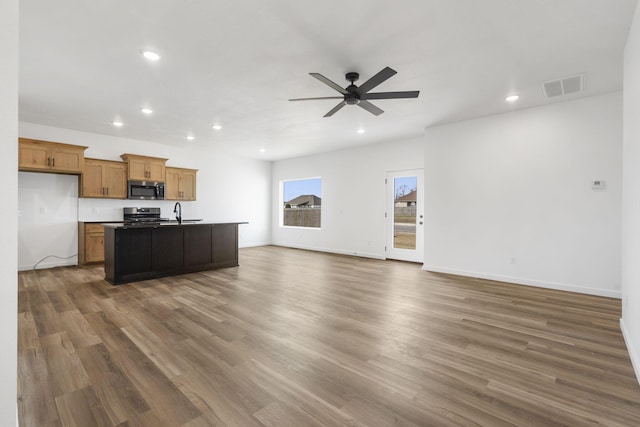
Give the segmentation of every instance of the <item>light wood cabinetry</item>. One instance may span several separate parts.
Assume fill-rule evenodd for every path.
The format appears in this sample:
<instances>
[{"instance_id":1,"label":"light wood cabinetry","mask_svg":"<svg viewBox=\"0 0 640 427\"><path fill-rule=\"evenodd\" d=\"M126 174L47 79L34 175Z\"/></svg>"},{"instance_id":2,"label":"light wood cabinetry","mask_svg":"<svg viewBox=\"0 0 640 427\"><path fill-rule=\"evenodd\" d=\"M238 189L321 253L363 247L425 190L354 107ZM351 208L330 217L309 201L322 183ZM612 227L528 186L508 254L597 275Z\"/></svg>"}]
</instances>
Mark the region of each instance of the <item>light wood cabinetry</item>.
<instances>
[{"instance_id":1,"label":"light wood cabinetry","mask_svg":"<svg viewBox=\"0 0 640 427\"><path fill-rule=\"evenodd\" d=\"M128 180L150 181L165 182L165 167L167 159L131 154L122 154L121 157L128 165Z\"/></svg>"},{"instance_id":2,"label":"light wood cabinetry","mask_svg":"<svg viewBox=\"0 0 640 427\"><path fill-rule=\"evenodd\" d=\"M79 237L78 242L78 259L80 264L83 264L95 262L104 262L104 228L101 224L93 223L79 222L79 226L78 233Z\"/></svg>"},{"instance_id":3,"label":"light wood cabinetry","mask_svg":"<svg viewBox=\"0 0 640 427\"><path fill-rule=\"evenodd\" d=\"M126 163L121 162L93 159L86 158L84 164L84 169L82 177L81 197L88 198L106 198L125 199L127 196L126 181Z\"/></svg>"},{"instance_id":4,"label":"light wood cabinetry","mask_svg":"<svg viewBox=\"0 0 640 427\"><path fill-rule=\"evenodd\" d=\"M81 174L83 170L84 160L84 152L88 147L53 142L29 139L23 138L19 138L19 170L24 171L47 172L77 174Z\"/></svg>"},{"instance_id":5,"label":"light wood cabinetry","mask_svg":"<svg viewBox=\"0 0 640 427\"><path fill-rule=\"evenodd\" d=\"M196 178L197 170L181 168L167 167L166 170L165 197L168 200L182 200L191 201L196 200Z\"/></svg>"}]
</instances>

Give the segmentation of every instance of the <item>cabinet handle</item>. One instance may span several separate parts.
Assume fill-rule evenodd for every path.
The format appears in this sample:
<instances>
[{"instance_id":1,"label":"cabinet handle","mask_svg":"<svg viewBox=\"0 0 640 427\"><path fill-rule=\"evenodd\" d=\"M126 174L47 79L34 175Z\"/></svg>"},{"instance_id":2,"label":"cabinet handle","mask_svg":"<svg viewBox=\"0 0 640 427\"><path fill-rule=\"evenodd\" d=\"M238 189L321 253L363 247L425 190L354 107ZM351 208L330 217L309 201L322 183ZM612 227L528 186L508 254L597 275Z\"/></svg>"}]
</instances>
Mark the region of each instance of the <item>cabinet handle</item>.
<instances>
[{"instance_id":1,"label":"cabinet handle","mask_svg":"<svg viewBox=\"0 0 640 427\"><path fill-rule=\"evenodd\" d=\"M49 157L47 157L47 166L51 166L51 158Z\"/></svg>"},{"instance_id":2,"label":"cabinet handle","mask_svg":"<svg viewBox=\"0 0 640 427\"><path fill-rule=\"evenodd\" d=\"M106 194L109 195L109 189L107 186L106 190Z\"/></svg>"},{"instance_id":3,"label":"cabinet handle","mask_svg":"<svg viewBox=\"0 0 640 427\"><path fill-rule=\"evenodd\" d=\"M52 167L55 167L55 158L52 158Z\"/></svg>"}]
</instances>

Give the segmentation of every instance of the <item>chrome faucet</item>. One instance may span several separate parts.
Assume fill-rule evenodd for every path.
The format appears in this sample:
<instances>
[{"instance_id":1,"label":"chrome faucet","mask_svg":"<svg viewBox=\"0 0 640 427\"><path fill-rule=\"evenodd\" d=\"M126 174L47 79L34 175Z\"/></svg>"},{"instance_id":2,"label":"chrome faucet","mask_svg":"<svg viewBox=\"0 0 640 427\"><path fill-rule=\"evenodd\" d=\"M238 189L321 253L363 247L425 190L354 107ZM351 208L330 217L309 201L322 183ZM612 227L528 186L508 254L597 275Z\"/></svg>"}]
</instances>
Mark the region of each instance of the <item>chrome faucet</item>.
<instances>
[{"instance_id":1,"label":"chrome faucet","mask_svg":"<svg viewBox=\"0 0 640 427\"><path fill-rule=\"evenodd\" d=\"M173 212L176 214L176 218L179 224L182 224L182 217L181 206L180 202L177 202L175 203Z\"/></svg>"}]
</instances>

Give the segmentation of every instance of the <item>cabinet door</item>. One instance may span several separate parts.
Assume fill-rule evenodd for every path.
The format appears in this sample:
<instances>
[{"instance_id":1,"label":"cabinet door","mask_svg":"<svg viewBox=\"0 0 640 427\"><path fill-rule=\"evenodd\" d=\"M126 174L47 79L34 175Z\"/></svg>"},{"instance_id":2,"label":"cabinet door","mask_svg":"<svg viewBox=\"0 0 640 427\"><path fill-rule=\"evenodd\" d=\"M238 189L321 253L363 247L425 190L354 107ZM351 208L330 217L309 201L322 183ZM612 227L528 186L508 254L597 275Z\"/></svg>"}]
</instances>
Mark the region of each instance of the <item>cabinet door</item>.
<instances>
[{"instance_id":1,"label":"cabinet door","mask_svg":"<svg viewBox=\"0 0 640 427\"><path fill-rule=\"evenodd\" d=\"M39 144L24 142L19 142L19 168L32 169L49 169L49 151L47 146Z\"/></svg>"},{"instance_id":2,"label":"cabinet door","mask_svg":"<svg viewBox=\"0 0 640 427\"><path fill-rule=\"evenodd\" d=\"M84 149L79 149L53 146L51 149L52 169L55 170L60 171L77 172L81 174L84 162Z\"/></svg>"},{"instance_id":3,"label":"cabinet door","mask_svg":"<svg viewBox=\"0 0 640 427\"><path fill-rule=\"evenodd\" d=\"M147 172L148 180L161 182L165 182L165 166L164 162L160 161L149 160L147 163Z\"/></svg>"},{"instance_id":4,"label":"cabinet door","mask_svg":"<svg viewBox=\"0 0 640 427\"><path fill-rule=\"evenodd\" d=\"M180 188L181 194L181 198L185 200L196 200L196 171L183 171L181 178L181 183Z\"/></svg>"},{"instance_id":5,"label":"cabinet door","mask_svg":"<svg viewBox=\"0 0 640 427\"><path fill-rule=\"evenodd\" d=\"M183 227L184 231L184 262L186 271L198 271L209 267L213 264L212 241L212 236L211 225L191 225Z\"/></svg>"},{"instance_id":6,"label":"cabinet door","mask_svg":"<svg viewBox=\"0 0 640 427\"><path fill-rule=\"evenodd\" d=\"M91 233L85 235L85 262L99 262L104 261L104 233Z\"/></svg>"},{"instance_id":7,"label":"cabinet door","mask_svg":"<svg viewBox=\"0 0 640 427\"><path fill-rule=\"evenodd\" d=\"M212 231L213 264L217 267L223 267L238 266L238 243L237 224L214 224Z\"/></svg>"},{"instance_id":8,"label":"cabinet door","mask_svg":"<svg viewBox=\"0 0 640 427\"><path fill-rule=\"evenodd\" d=\"M138 180L143 181L148 180L147 173L146 162L142 159L136 159L130 158L128 161L128 180Z\"/></svg>"},{"instance_id":9,"label":"cabinet door","mask_svg":"<svg viewBox=\"0 0 640 427\"><path fill-rule=\"evenodd\" d=\"M109 163L105 163L104 168L104 186L106 189L106 197L111 198L116 198L125 199L127 195L126 182L126 168L124 164Z\"/></svg>"},{"instance_id":10,"label":"cabinet door","mask_svg":"<svg viewBox=\"0 0 640 427\"><path fill-rule=\"evenodd\" d=\"M90 160L85 160L84 170L81 178L82 184L82 192L81 197L103 197L104 186L103 183L103 163Z\"/></svg>"},{"instance_id":11,"label":"cabinet door","mask_svg":"<svg viewBox=\"0 0 640 427\"><path fill-rule=\"evenodd\" d=\"M178 272L182 271L184 266L183 255L184 246L183 231L182 227L159 227L152 230L152 271L156 274L163 274L173 272Z\"/></svg>"},{"instance_id":12,"label":"cabinet door","mask_svg":"<svg viewBox=\"0 0 640 427\"><path fill-rule=\"evenodd\" d=\"M180 177L180 171L172 168L166 168L165 198L167 200L180 200L180 195L179 193L180 189L180 183L179 185Z\"/></svg>"},{"instance_id":13,"label":"cabinet door","mask_svg":"<svg viewBox=\"0 0 640 427\"><path fill-rule=\"evenodd\" d=\"M115 257L114 261L117 268L115 275L114 281L121 281L134 280L137 278L147 278L152 270L151 248L152 242L151 236L152 228L141 228L139 229L131 228L116 230L116 234L114 246L115 250Z\"/></svg>"}]
</instances>

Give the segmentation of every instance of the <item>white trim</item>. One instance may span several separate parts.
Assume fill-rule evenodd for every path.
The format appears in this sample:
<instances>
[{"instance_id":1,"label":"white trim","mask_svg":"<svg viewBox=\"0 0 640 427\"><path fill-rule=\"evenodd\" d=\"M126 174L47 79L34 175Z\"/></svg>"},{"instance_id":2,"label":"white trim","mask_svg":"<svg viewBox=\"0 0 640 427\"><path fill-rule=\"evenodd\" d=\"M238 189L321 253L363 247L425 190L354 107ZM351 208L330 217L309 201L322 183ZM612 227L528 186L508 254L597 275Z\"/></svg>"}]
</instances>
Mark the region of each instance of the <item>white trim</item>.
<instances>
[{"instance_id":1,"label":"white trim","mask_svg":"<svg viewBox=\"0 0 640 427\"><path fill-rule=\"evenodd\" d=\"M309 247L298 245L283 245L275 243L271 245L275 246L313 251L319 252L332 253L336 254L353 256L376 259L381 260L385 260L384 256L377 254L348 251L335 250L323 248Z\"/></svg>"},{"instance_id":2,"label":"white trim","mask_svg":"<svg viewBox=\"0 0 640 427\"><path fill-rule=\"evenodd\" d=\"M78 265L77 256L73 258L66 260L55 260L47 262L44 261L38 264L38 269L46 269L58 267L74 266ZM32 270L34 266L32 263L28 265L21 265L18 267L18 271L23 271Z\"/></svg>"},{"instance_id":3,"label":"white trim","mask_svg":"<svg viewBox=\"0 0 640 427\"><path fill-rule=\"evenodd\" d=\"M262 242L264 243L257 242L259 243L246 243L239 245L239 249L253 247L255 247L268 246L272 244L268 242Z\"/></svg>"},{"instance_id":4,"label":"white trim","mask_svg":"<svg viewBox=\"0 0 640 427\"><path fill-rule=\"evenodd\" d=\"M638 383L640 384L640 358L638 354L635 349L636 349L631 340L627 332L623 318L620 318L620 326L621 330L627 349Z\"/></svg>"},{"instance_id":5,"label":"white trim","mask_svg":"<svg viewBox=\"0 0 640 427\"><path fill-rule=\"evenodd\" d=\"M573 292L613 298L621 299L621 291L613 290L591 288L555 282L549 282L531 279L525 279L517 277L498 275L460 270L424 265L423 270L433 272L457 275L510 283L522 285L538 287L556 290Z\"/></svg>"}]
</instances>

